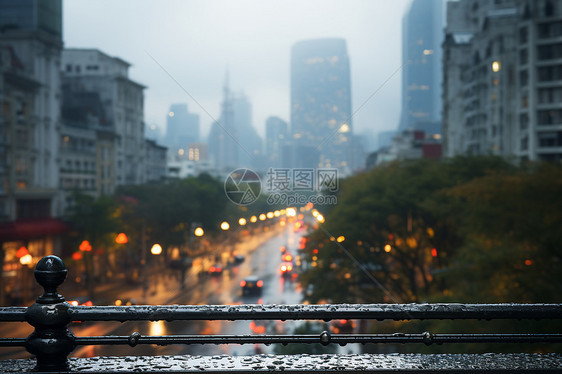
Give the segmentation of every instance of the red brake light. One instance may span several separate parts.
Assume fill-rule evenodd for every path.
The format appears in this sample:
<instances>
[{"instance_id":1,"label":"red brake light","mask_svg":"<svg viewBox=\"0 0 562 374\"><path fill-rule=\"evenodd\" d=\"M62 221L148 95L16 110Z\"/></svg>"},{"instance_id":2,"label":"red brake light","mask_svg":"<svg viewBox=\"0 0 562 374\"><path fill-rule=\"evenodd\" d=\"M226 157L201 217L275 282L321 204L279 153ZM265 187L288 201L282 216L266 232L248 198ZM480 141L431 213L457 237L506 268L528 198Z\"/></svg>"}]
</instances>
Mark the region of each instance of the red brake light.
<instances>
[{"instance_id":1,"label":"red brake light","mask_svg":"<svg viewBox=\"0 0 562 374\"><path fill-rule=\"evenodd\" d=\"M241 288L242 287L245 287L246 283L245 279L244 281L243 279L240 283Z\"/></svg>"},{"instance_id":2,"label":"red brake light","mask_svg":"<svg viewBox=\"0 0 562 374\"><path fill-rule=\"evenodd\" d=\"M346 324L347 322L347 320L343 319L341 320L340 321L341 324Z\"/></svg>"},{"instance_id":3,"label":"red brake light","mask_svg":"<svg viewBox=\"0 0 562 374\"><path fill-rule=\"evenodd\" d=\"M260 287L264 286L263 285L263 281L261 280L260 280L257 282L257 286Z\"/></svg>"},{"instance_id":4,"label":"red brake light","mask_svg":"<svg viewBox=\"0 0 562 374\"><path fill-rule=\"evenodd\" d=\"M209 269L210 272L215 272L215 267L213 266L212 265Z\"/></svg>"},{"instance_id":5,"label":"red brake light","mask_svg":"<svg viewBox=\"0 0 562 374\"><path fill-rule=\"evenodd\" d=\"M93 306L93 305L92 301L88 300L88 301L83 304L83 305L88 306Z\"/></svg>"}]
</instances>

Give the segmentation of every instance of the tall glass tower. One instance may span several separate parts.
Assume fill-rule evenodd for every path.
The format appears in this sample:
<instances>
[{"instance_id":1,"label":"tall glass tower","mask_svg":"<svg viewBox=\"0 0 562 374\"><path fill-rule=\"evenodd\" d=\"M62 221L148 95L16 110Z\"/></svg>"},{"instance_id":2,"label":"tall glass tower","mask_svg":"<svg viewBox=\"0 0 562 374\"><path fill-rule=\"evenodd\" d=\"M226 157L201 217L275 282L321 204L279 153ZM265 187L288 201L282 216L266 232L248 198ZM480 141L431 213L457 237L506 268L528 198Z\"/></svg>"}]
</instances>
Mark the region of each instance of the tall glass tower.
<instances>
[{"instance_id":1,"label":"tall glass tower","mask_svg":"<svg viewBox=\"0 0 562 374\"><path fill-rule=\"evenodd\" d=\"M346 44L345 40L335 38L300 41L293 45L291 56L291 127L292 145L295 156L296 167L325 167L338 168L342 174L347 174L353 169L351 151L351 142L352 136L350 70Z\"/></svg>"},{"instance_id":2,"label":"tall glass tower","mask_svg":"<svg viewBox=\"0 0 562 374\"><path fill-rule=\"evenodd\" d=\"M441 112L442 50L441 46L444 34L443 9L443 0L413 0L411 6L403 18L402 29L402 110L399 130L414 129L423 130L429 133L440 132Z\"/></svg>"}]
</instances>

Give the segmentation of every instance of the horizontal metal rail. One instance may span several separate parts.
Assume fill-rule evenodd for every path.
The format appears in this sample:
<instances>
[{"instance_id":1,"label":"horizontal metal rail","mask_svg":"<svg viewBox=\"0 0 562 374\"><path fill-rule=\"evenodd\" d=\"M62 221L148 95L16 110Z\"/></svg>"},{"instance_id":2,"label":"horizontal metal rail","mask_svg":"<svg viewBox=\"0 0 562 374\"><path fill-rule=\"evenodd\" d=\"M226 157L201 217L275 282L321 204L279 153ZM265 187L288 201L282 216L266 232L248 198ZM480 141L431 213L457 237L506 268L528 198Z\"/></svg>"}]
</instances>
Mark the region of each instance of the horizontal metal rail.
<instances>
[{"instance_id":1,"label":"horizontal metal rail","mask_svg":"<svg viewBox=\"0 0 562 374\"><path fill-rule=\"evenodd\" d=\"M320 320L327 321L337 319L376 320L409 320L440 319L462 320L473 319L484 320L501 319L562 320L562 304L372 304L276 305L198 305L82 306L71 306L56 290L63 283L68 271L64 264L57 256L46 256L37 263L34 276L45 292L29 307L0 307L0 322L27 322L36 329L28 337L0 338L0 347L11 347L24 346L28 352L35 356L37 364L35 371L61 372L70 370L68 356L77 346L92 345L128 345L133 347L140 344L170 345L175 344L273 344L316 343L345 345L351 343L422 343L426 345L452 343L562 343L562 334L552 330L549 334L540 333L434 334L427 332L416 334L335 334L325 331L317 335L197 335L144 336L137 332L127 336L103 336L77 337L67 328L71 321L125 321L233 320ZM556 368L562 360L557 355Z\"/></svg>"},{"instance_id":2,"label":"horizontal metal rail","mask_svg":"<svg viewBox=\"0 0 562 374\"><path fill-rule=\"evenodd\" d=\"M25 322L25 315L27 308L25 307L0 307L0 322Z\"/></svg>"},{"instance_id":3,"label":"horizontal metal rail","mask_svg":"<svg viewBox=\"0 0 562 374\"><path fill-rule=\"evenodd\" d=\"M164 320L168 321L181 320L312 320L353 319L392 320L437 319L562 319L562 304L341 304L335 305L326 304L322 305L180 305L158 306L98 306L90 307L80 306L70 307L68 313L73 321L149 321Z\"/></svg>"},{"instance_id":4,"label":"horizontal metal rail","mask_svg":"<svg viewBox=\"0 0 562 374\"><path fill-rule=\"evenodd\" d=\"M162 345L183 344L187 345L198 344L287 344L291 343L320 344L326 345L331 344L337 344L344 345L352 343L368 344L387 343L422 343L427 345L449 343L539 343L562 343L562 334L431 334L427 332L419 334L376 334L354 335L349 334L333 335L324 332L319 335L180 335L158 336L142 336L137 333L127 336L76 337L76 345L129 345L133 347L139 344L151 344Z\"/></svg>"},{"instance_id":5,"label":"horizontal metal rail","mask_svg":"<svg viewBox=\"0 0 562 374\"><path fill-rule=\"evenodd\" d=\"M75 337L75 345L129 345L133 347L139 344L171 345L176 344L190 345L195 344L278 344L301 343L311 344L318 343L326 345L331 344L345 345L354 343L363 344L398 343L422 343L428 345L450 343L562 343L562 334L432 334L428 332L413 334L396 333L392 334L331 334L324 332L319 335L178 335L156 336L143 336L138 333L134 333L129 336L105 336ZM2 338L0 342L0 346L25 346L27 340L23 338Z\"/></svg>"}]
</instances>

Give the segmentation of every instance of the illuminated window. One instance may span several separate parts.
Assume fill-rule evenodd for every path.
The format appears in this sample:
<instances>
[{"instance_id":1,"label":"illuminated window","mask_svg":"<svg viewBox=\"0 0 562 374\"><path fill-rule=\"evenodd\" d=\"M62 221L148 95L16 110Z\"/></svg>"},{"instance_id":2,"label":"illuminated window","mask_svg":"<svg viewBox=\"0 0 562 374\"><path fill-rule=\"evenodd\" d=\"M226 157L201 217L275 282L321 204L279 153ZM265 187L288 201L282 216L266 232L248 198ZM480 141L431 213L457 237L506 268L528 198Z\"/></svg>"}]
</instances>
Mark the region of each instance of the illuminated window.
<instances>
[{"instance_id":1,"label":"illuminated window","mask_svg":"<svg viewBox=\"0 0 562 374\"><path fill-rule=\"evenodd\" d=\"M497 72L501 69L501 65L499 61L494 61L492 64L492 68L493 72Z\"/></svg>"},{"instance_id":2,"label":"illuminated window","mask_svg":"<svg viewBox=\"0 0 562 374\"><path fill-rule=\"evenodd\" d=\"M423 52L424 55L431 55L435 52L434 51L429 49L425 49Z\"/></svg>"}]
</instances>

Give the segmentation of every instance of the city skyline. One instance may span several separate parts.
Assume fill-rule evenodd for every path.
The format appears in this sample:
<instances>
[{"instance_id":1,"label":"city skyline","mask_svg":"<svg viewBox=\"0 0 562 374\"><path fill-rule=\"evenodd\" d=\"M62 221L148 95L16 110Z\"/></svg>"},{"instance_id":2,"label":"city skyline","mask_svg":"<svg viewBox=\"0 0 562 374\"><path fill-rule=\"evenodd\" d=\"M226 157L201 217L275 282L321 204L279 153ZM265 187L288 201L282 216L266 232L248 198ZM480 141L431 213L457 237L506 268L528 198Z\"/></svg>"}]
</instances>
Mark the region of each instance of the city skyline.
<instances>
[{"instance_id":1,"label":"city skyline","mask_svg":"<svg viewBox=\"0 0 562 374\"><path fill-rule=\"evenodd\" d=\"M405 0L398 3L367 2L363 1L326 3L314 2L301 3L289 2L271 4L248 1L234 5L220 1L204 3L169 2L157 7L146 1L135 3L135 14L130 12L131 2L112 3L64 2L64 47L97 48L110 55L118 56L132 63L131 78L147 86L146 97L145 120L148 126L157 126L165 133L165 116L171 103L187 102L191 110L201 117L201 137L207 137L212 123L221 115L218 110L221 97L222 78L226 69L230 71L232 91L246 93L254 109L254 124L260 136L265 137L265 121L271 115L290 121L290 46L299 41L316 38L335 37L345 39L348 44L348 53L352 62L351 71L354 123L358 132L369 130L376 132L397 128L400 112L401 20L411 1ZM107 27L101 30L92 26L103 19ZM164 28L155 26L165 19ZM383 33L387 38L375 38ZM120 37L116 38L118 28Z\"/></svg>"}]
</instances>

